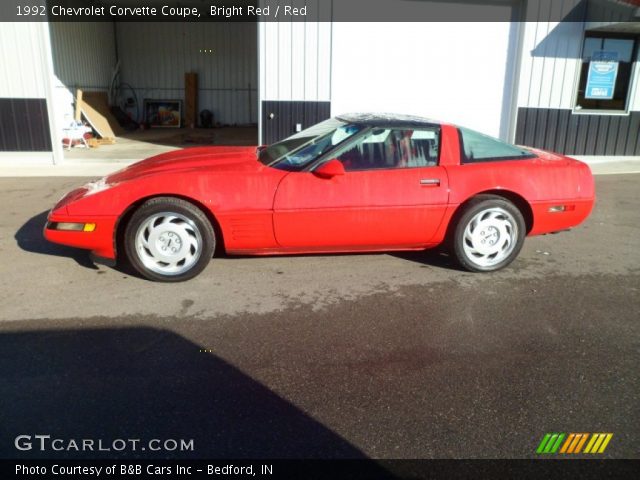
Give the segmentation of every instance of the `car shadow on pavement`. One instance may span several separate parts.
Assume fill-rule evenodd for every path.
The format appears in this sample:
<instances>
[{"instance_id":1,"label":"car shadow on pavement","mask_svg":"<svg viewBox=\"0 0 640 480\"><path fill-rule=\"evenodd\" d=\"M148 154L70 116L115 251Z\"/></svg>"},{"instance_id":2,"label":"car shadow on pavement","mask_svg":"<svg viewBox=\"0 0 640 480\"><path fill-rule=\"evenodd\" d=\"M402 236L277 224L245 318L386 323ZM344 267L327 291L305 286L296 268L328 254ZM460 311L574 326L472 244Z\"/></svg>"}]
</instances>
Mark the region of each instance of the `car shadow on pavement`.
<instances>
[{"instance_id":1,"label":"car shadow on pavement","mask_svg":"<svg viewBox=\"0 0 640 480\"><path fill-rule=\"evenodd\" d=\"M43 229L47 220L48 211L44 211L28 220L25 224L23 224L15 234L14 237L19 247L23 250L34 253L49 255L68 257L73 259L80 265L90 269L97 270L98 268L90 258L88 251L51 243L44 238Z\"/></svg>"},{"instance_id":2,"label":"car shadow on pavement","mask_svg":"<svg viewBox=\"0 0 640 480\"><path fill-rule=\"evenodd\" d=\"M298 258L303 259L312 257L317 258L321 257L332 258L361 256L364 257L381 256L388 255L402 260L414 262L422 265L424 268L433 267L459 271L464 271L444 248L436 248L432 249L415 251L385 251L363 252L343 252L321 253L283 254L279 254L269 255L269 258ZM229 259L254 259L258 257L250 255L229 255L222 252L215 255L214 260L218 257Z\"/></svg>"},{"instance_id":3,"label":"car shadow on pavement","mask_svg":"<svg viewBox=\"0 0 640 480\"><path fill-rule=\"evenodd\" d=\"M425 268L434 267L457 271L464 271L449 253L443 248L435 248L421 251L396 252L389 254L395 257L401 259L414 262L419 264Z\"/></svg>"},{"instance_id":4,"label":"car shadow on pavement","mask_svg":"<svg viewBox=\"0 0 640 480\"><path fill-rule=\"evenodd\" d=\"M0 332L0 396L3 406L0 416L0 458L37 459L156 458L247 459L271 458L360 459L367 458L359 449L262 384L207 350L171 331L144 327L122 328L53 329ZM111 448L115 439L140 439L135 452L128 448L122 452L66 451L40 450L40 443L33 435L46 435L64 440L56 446L68 445L69 440L93 439L95 450L101 438L103 448ZM184 451L150 451L148 442L154 439L161 440L151 446L158 448L166 440L193 441L193 449ZM33 449L21 451L14 446L18 435L30 435ZM374 478L389 478L386 470L374 463Z\"/></svg>"}]
</instances>

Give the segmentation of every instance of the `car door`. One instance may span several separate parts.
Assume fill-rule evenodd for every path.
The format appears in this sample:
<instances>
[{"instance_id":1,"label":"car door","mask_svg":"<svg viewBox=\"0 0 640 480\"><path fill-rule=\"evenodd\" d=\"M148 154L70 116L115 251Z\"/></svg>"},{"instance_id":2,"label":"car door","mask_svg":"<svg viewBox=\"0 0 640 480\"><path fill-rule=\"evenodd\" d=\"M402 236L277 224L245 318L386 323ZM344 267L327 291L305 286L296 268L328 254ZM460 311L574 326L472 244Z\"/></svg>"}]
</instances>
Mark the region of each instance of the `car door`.
<instances>
[{"instance_id":1,"label":"car door","mask_svg":"<svg viewBox=\"0 0 640 480\"><path fill-rule=\"evenodd\" d=\"M417 247L428 244L442 220L448 199L448 183L445 168L438 166L439 126L416 131L384 128L374 129L333 153L330 158L339 159L345 168L345 174L327 178L312 172L291 172L280 183L274 199L274 229L277 242L283 247L316 250L363 249Z\"/></svg>"}]
</instances>

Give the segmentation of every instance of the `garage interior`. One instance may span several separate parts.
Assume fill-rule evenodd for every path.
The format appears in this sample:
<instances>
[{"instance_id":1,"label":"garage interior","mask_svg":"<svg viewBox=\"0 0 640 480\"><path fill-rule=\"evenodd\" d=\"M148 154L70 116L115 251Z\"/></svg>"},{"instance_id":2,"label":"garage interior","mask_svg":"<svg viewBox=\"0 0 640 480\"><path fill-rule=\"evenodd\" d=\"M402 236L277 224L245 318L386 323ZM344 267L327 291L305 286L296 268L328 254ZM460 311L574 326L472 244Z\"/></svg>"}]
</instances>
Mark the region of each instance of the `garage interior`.
<instances>
[{"instance_id":1,"label":"garage interior","mask_svg":"<svg viewBox=\"0 0 640 480\"><path fill-rule=\"evenodd\" d=\"M256 145L258 141L258 88L257 23L96 22L92 23L59 22L49 24L54 72L54 99L55 125L62 133L65 159L136 160L178 148L208 145ZM82 138L90 128L94 138L85 142Z\"/></svg>"}]
</instances>

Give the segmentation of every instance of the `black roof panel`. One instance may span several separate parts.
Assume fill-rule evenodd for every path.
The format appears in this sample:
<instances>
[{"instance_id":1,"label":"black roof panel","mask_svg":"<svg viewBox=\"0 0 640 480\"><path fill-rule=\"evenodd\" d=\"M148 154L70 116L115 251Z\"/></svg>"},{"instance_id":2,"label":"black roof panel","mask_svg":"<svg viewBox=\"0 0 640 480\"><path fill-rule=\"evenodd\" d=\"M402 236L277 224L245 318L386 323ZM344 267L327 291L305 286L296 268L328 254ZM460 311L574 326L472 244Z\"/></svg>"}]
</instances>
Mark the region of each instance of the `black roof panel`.
<instances>
[{"instance_id":1,"label":"black roof panel","mask_svg":"<svg viewBox=\"0 0 640 480\"><path fill-rule=\"evenodd\" d=\"M347 123L361 124L378 127L415 127L413 128L439 126L440 122L420 117L408 115L387 113L350 113L337 116L336 118Z\"/></svg>"}]
</instances>

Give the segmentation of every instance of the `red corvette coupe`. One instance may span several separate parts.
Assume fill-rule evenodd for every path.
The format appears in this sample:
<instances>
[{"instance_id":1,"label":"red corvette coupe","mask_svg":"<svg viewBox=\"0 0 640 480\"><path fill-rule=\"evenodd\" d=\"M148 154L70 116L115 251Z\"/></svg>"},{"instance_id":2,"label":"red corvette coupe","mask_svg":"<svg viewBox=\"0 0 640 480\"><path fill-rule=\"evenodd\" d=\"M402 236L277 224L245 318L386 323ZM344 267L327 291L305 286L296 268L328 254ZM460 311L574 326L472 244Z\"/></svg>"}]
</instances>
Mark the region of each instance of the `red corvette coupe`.
<instances>
[{"instance_id":1,"label":"red corvette coupe","mask_svg":"<svg viewBox=\"0 0 640 480\"><path fill-rule=\"evenodd\" d=\"M94 260L111 265L125 257L143 277L161 281L181 281L194 277L206 267L217 246L228 254L252 255L411 250L431 248L447 242L459 264L470 271L489 272L507 266L519 253L525 237L568 229L584 221L594 205L594 181L588 165L574 159L534 149L514 146L468 129L409 116L356 114L329 119L268 147L217 147L193 148L157 155L67 193L50 212L44 233L48 241L92 250Z\"/></svg>"}]
</instances>

